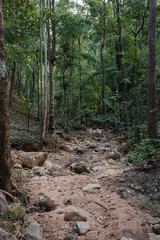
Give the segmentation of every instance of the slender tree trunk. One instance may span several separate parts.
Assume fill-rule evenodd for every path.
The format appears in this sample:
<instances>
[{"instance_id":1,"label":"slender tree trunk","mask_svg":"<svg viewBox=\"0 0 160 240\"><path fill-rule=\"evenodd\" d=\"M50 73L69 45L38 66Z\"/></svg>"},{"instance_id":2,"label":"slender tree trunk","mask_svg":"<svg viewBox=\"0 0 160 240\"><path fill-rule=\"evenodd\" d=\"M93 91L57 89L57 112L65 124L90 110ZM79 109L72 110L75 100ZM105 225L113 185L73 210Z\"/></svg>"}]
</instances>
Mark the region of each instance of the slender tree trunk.
<instances>
[{"instance_id":1,"label":"slender tree trunk","mask_svg":"<svg viewBox=\"0 0 160 240\"><path fill-rule=\"evenodd\" d=\"M0 188L9 191L11 190L11 168L10 164L11 156L10 150L9 129L9 102L8 85L6 69L4 51L4 32L3 19L2 4L2 0L0 0Z\"/></svg>"},{"instance_id":2,"label":"slender tree trunk","mask_svg":"<svg viewBox=\"0 0 160 240\"><path fill-rule=\"evenodd\" d=\"M13 63L12 76L11 83L10 94L10 98L11 98L15 89L16 83L16 62Z\"/></svg>"},{"instance_id":3,"label":"slender tree trunk","mask_svg":"<svg viewBox=\"0 0 160 240\"><path fill-rule=\"evenodd\" d=\"M40 117L40 104L38 103L40 103L39 99L40 101L39 87L39 67L38 54L37 55L37 88L38 94L37 98L38 104L38 109L37 118L39 121Z\"/></svg>"},{"instance_id":4,"label":"slender tree trunk","mask_svg":"<svg viewBox=\"0 0 160 240\"><path fill-rule=\"evenodd\" d=\"M117 22L117 34L118 38L116 42L116 61L118 70L121 71L121 74L119 86L120 92L124 93L124 81L123 81L125 77L125 73L124 66L122 62L123 55L122 52L122 35L121 24L120 11L120 7L119 0L116 0L116 6Z\"/></svg>"},{"instance_id":5,"label":"slender tree trunk","mask_svg":"<svg viewBox=\"0 0 160 240\"><path fill-rule=\"evenodd\" d=\"M66 91L65 78L65 74L66 68L64 68L62 77L63 83L63 88L64 96L63 103L64 101L63 110L63 122L64 128L65 130L66 124Z\"/></svg>"},{"instance_id":6,"label":"slender tree trunk","mask_svg":"<svg viewBox=\"0 0 160 240\"><path fill-rule=\"evenodd\" d=\"M79 58L79 87L80 85L79 93L80 97L79 95L80 99L80 114L82 115L82 75L81 60L81 40L79 36L78 40L79 50L80 55ZM80 122L82 125L83 119L81 115Z\"/></svg>"},{"instance_id":7,"label":"slender tree trunk","mask_svg":"<svg viewBox=\"0 0 160 240\"><path fill-rule=\"evenodd\" d=\"M44 51L45 57L44 61L45 59L44 68L44 111L43 126L42 139L44 140L46 132L47 126L47 118L48 112L47 101L48 95L47 80L48 71L47 70L47 43L46 28L46 22L44 22L44 28L43 32L44 38ZM46 0L44 0L44 7L46 7ZM46 21L46 15L44 20Z\"/></svg>"},{"instance_id":8,"label":"slender tree trunk","mask_svg":"<svg viewBox=\"0 0 160 240\"><path fill-rule=\"evenodd\" d=\"M42 0L40 0L40 83L41 99L41 115L40 113L41 121L41 132L43 132L43 60L42 45Z\"/></svg>"},{"instance_id":9,"label":"slender tree trunk","mask_svg":"<svg viewBox=\"0 0 160 240\"><path fill-rule=\"evenodd\" d=\"M55 109L54 98L54 75L55 57L56 40L55 23L55 0L52 0L52 12L53 16L51 20L52 32L52 48L49 60L50 62L50 108L49 125L49 129L53 134L55 127L55 112L54 107Z\"/></svg>"},{"instance_id":10,"label":"slender tree trunk","mask_svg":"<svg viewBox=\"0 0 160 240\"><path fill-rule=\"evenodd\" d=\"M150 0L149 3L149 34L148 39L149 47L148 66L148 130L149 138L154 139L158 138L157 125L157 121L156 116L157 112L156 107L156 36L157 16L157 0Z\"/></svg>"},{"instance_id":11,"label":"slender tree trunk","mask_svg":"<svg viewBox=\"0 0 160 240\"><path fill-rule=\"evenodd\" d=\"M104 127L104 130L107 130L106 112L106 104L105 99L106 101L105 85L105 70L104 61L103 54L106 38L106 31L105 20L106 22L105 18L105 14L103 17L103 39L101 43L100 56L101 60L102 76L102 99L103 109L104 125L103 123ZM105 7L105 1L103 1L104 9Z\"/></svg>"}]
</instances>

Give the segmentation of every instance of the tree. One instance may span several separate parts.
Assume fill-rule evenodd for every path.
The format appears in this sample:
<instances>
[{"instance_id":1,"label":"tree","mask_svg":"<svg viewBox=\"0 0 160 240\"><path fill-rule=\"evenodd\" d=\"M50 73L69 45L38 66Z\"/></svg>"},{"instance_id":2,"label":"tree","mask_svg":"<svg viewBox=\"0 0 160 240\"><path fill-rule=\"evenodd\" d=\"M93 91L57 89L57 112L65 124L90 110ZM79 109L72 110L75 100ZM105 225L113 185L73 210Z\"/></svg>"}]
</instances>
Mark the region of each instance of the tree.
<instances>
[{"instance_id":1,"label":"tree","mask_svg":"<svg viewBox=\"0 0 160 240\"><path fill-rule=\"evenodd\" d=\"M10 191L11 189L11 176L10 157L11 157L10 150L9 129L9 101L8 86L6 68L4 52L4 34L3 17L2 4L2 0L0 0L0 120L0 170L0 188Z\"/></svg>"},{"instance_id":2,"label":"tree","mask_svg":"<svg viewBox=\"0 0 160 240\"><path fill-rule=\"evenodd\" d=\"M55 127L55 123L54 104L54 74L55 56L56 39L55 26L55 0L52 0L52 17L51 21L52 29L52 48L50 53L50 49L49 48L50 56L49 62L50 68L50 108L49 125L49 129L53 134Z\"/></svg>"},{"instance_id":3,"label":"tree","mask_svg":"<svg viewBox=\"0 0 160 240\"><path fill-rule=\"evenodd\" d=\"M47 57L47 43L46 26L46 13L45 15L45 19L43 32L44 42L44 56L45 54L44 59L44 111L43 122L43 126L42 139L44 140L47 128L47 121L48 109L47 107L48 103L47 98L48 100L48 96L47 79L47 73L48 75L47 66L47 62L48 64ZM47 4L46 0L44 0L44 9L47 5Z\"/></svg>"},{"instance_id":4,"label":"tree","mask_svg":"<svg viewBox=\"0 0 160 240\"><path fill-rule=\"evenodd\" d=\"M149 136L151 139L155 139L158 138L157 126L156 113L157 115L156 104L156 32L157 12L157 0L150 0L149 3L149 29L148 42L149 46L148 65L148 132Z\"/></svg>"}]
</instances>

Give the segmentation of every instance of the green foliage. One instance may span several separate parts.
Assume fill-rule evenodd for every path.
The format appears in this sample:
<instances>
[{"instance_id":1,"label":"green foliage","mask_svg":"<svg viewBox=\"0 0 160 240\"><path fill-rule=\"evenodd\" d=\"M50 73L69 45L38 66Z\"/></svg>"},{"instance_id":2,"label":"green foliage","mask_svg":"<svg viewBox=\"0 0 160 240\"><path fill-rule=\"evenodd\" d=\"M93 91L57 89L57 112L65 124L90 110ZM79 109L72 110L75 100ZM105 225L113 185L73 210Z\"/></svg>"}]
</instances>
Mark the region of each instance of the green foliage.
<instances>
[{"instance_id":1,"label":"green foliage","mask_svg":"<svg viewBox=\"0 0 160 240\"><path fill-rule=\"evenodd\" d=\"M127 154L127 159L128 157L129 162L136 163L144 163L148 160L157 157L157 156L159 153L157 149L157 145L159 142L158 140L144 139L143 139L138 143L137 143L132 146L132 150Z\"/></svg>"}]
</instances>

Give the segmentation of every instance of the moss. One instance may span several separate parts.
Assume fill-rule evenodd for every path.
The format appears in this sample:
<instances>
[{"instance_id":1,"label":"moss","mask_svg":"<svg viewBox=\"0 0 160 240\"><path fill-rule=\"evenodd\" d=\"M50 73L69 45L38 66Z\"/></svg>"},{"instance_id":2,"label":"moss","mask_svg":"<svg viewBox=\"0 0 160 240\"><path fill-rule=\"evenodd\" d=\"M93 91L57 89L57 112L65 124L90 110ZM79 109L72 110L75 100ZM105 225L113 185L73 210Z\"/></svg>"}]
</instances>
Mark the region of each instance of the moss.
<instances>
[{"instance_id":1,"label":"moss","mask_svg":"<svg viewBox=\"0 0 160 240\"><path fill-rule=\"evenodd\" d=\"M11 204L8 210L8 219L12 221L14 221L23 220L25 216L26 210L24 206L23 206L19 203L15 203Z\"/></svg>"},{"instance_id":2,"label":"moss","mask_svg":"<svg viewBox=\"0 0 160 240\"><path fill-rule=\"evenodd\" d=\"M4 222L0 222L0 228L1 228L7 232L14 234L16 230L15 227L12 222L6 221L2 221Z\"/></svg>"}]
</instances>

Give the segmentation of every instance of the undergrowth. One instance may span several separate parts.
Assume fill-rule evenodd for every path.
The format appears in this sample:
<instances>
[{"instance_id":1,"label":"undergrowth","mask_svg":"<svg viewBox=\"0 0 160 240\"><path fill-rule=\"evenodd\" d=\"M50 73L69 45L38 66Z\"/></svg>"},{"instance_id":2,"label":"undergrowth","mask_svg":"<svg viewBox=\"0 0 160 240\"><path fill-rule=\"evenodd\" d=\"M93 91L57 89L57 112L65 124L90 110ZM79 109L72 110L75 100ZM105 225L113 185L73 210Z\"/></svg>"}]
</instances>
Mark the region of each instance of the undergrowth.
<instances>
[{"instance_id":1,"label":"undergrowth","mask_svg":"<svg viewBox=\"0 0 160 240\"><path fill-rule=\"evenodd\" d=\"M156 140L150 139L142 139L140 142L133 144L130 151L127 155L128 161L132 163L143 163L147 161L148 160L156 158L159 154L160 153L158 147L159 140L155 139Z\"/></svg>"}]
</instances>

